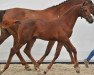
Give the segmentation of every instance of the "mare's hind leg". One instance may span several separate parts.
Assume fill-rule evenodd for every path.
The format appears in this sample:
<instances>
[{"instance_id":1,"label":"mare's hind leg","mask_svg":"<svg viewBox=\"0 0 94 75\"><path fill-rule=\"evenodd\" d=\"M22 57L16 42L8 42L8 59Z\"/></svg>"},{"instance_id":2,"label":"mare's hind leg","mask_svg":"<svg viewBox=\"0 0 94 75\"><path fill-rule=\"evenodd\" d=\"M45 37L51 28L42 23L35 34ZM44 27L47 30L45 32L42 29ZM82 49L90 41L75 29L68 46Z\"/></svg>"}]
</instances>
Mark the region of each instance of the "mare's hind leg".
<instances>
[{"instance_id":1,"label":"mare's hind leg","mask_svg":"<svg viewBox=\"0 0 94 75\"><path fill-rule=\"evenodd\" d=\"M10 52L9 57L6 64L3 69L4 70L1 70L0 74L2 74L9 66L13 56L15 55L13 54L16 54L24 44L20 43L17 43L16 45L12 47Z\"/></svg>"},{"instance_id":2,"label":"mare's hind leg","mask_svg":"<svg viewBox=\"0 0 94 75\"><path fill-rule=\"evenodd\" d=\"M46 55L47 57L50 52L55 42L56 41L49 41L49 42L46 49L45 53L40 59L40 61L39 59L37 63L39 64L40 67L40 65L46 57Z\"/></svg>"},{"instance_id":3,"label":"mare's hind leg","mask_svg":"<svg viewBox=\"0 0 94 75\"><path fill-rule=\"evenodd\" d=\"M31 52L31 49L36 39L32 39L31 41L28 41L26 47L24 51L26 55L27 55L34 65L35 69L38 70L39 70L38 63L35 61L30 52Z\"/></svg>"},{"instance_id":4,"label":"mare's hind leg","mask_svg":"<svg viewBox=\"0 0 94 75\"><path fill-rule=\"evenodd\" d=\"M59 42L57 46L57 48L53 59L49 65L48 66L46 71L44 71L44 74L46 74L52 66L53 64L60 54L62 46L63 46L63 43Z\"/></svg>"}]
</instances>

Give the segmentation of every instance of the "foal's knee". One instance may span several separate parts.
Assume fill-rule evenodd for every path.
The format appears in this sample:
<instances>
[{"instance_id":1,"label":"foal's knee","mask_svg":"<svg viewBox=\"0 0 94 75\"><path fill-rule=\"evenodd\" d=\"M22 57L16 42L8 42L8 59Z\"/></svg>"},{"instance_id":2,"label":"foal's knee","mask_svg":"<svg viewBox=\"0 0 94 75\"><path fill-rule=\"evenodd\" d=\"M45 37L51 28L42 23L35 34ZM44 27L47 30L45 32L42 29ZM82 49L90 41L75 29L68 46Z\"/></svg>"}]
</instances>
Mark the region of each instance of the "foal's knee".
<instances>
[{"instance_id":1,"label":"foal's knee","mask_svg":"<svg viewBox=\"0 0 94 75\"><path fill-rule=\"evenodd\" d=\"M57 51L55 55L55 59L57 59L59 56L60 52Z\"/></svg>"}]
</instances>

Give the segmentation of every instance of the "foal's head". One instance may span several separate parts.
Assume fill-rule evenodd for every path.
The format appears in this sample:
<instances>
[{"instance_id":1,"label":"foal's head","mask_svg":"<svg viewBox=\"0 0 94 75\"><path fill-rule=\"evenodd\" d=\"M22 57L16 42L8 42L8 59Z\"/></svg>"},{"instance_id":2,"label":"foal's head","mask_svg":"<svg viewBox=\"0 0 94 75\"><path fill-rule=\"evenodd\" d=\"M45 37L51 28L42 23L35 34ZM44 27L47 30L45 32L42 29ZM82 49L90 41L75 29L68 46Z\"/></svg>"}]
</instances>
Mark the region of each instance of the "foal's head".
<instances>
[{"instance_id":1,"label":"foal's head","mask_svg":"<svg viewBox=\"0 0 94 75\"><path fill-rule=\"evenodd\" d=\"M92 14L94 15L94 5L92 1L90 0L86 0L84 5L86 5L91 13Z\"/></svg>"},{"instance_id":2,"label":"foal's head","mask_svg":"<svg viewBox=\"0 0 94 75\"><path fill-rule=\"evenodd\" d=\"M81 7L80 16L86 19L89 23L93 23L93 18L92 18L90 10L89 11L88 6L83 4Z\"/></svg>"}]
</instances>

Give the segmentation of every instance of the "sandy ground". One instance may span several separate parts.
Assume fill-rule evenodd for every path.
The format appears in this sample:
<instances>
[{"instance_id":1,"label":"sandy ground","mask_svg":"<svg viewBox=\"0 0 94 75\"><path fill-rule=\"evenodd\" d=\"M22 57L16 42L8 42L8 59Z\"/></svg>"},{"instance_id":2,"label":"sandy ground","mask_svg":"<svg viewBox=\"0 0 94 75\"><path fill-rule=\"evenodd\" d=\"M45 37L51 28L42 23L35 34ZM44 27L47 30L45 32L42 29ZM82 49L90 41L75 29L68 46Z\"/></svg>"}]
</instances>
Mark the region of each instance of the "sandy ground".
<instances>
[{"instance_id":1,"label":"sandy ground","mask_svg":"<svg viewBox=\"0 0 94 75\"><path fill-rule=\"evenodd\" d=\"M90 64L89 67L90 68L85 68L84 64L80 64L80 73L78 74L76 73L73 67L73 65L69 64L54 64L50 71L45 75L94 75L94 64ZM38 75L36 71L35 72L34 68L32 64L29 64L32 70L31 71L27 71L23 68L25 67L20 64L11 64L10 67L1 75ZM45 70L48 64L43 64L40 66L41 72L43 72ZM5 64L0 64L0 69L2 69L3 68Z\"/></svg>"}]
</instances>

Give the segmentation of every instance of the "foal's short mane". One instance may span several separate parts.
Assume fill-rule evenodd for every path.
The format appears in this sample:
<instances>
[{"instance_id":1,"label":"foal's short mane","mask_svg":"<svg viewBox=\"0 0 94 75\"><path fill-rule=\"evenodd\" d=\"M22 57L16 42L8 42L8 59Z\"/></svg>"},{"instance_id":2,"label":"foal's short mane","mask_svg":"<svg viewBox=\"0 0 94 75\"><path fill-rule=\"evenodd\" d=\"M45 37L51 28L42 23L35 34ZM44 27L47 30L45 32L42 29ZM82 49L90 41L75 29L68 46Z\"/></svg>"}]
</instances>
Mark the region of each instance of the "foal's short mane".
<instances>
[{"instance_id":1,"label":"foal's short mane","mask_svg":"<svg viewBox=\"0 0 94 75\"><path fill-rule=\"evenodd\" d=\"M54 8L62 6L61 5L69 2L73 0L67 0L57 5L55 5L47 9Z\"/></svg>"},{"instance_id":2,"label":"foal's short mane","mask_svg":"<svg viewBox=\"0 0 94 75\"><path fill-rule=\"evenodd\" d=\"M63 16L68 14L72 12L70 11L72 11L78 7L81 8L82 6L82 4L80 4L78 5L73 6L68 10L67 10Z\"/></svg>"}]
</instances>

